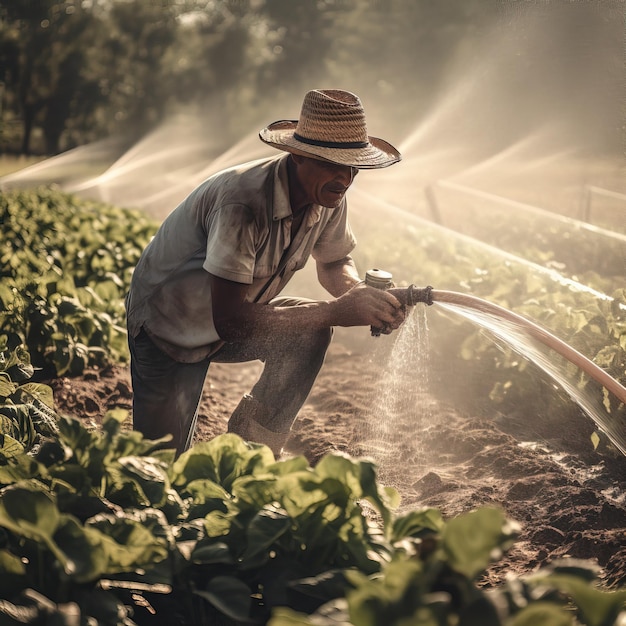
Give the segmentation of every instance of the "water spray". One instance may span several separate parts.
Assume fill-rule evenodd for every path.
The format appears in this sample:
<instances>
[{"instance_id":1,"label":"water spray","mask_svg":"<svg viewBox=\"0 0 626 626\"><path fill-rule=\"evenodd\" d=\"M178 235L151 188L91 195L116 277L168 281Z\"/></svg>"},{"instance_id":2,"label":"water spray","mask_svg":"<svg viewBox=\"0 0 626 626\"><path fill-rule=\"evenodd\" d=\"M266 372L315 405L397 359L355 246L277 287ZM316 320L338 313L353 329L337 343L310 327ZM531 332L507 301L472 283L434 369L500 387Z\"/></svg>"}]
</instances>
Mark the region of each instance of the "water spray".
<instances>
[{"instance_id":1,"label":"water spray","mask_svg":"<svg viewBox=\"0 0 626 626\"><path fill-rule=\"evenodd\" d=\"M393 287L392 274L378 269L367 271L365 284L388 290L405 306L413 306L420 302L430 305L437 301L477 310L511 322L522 328L533 337L558 353L582 370L626 405L626 388L595 363L539 325L505 308L475 296L452 291L435 290L431 287L419 288L414 285L404 288ZM622 452L626 455L626 437L619 433L612 433L611 439ZM372 329L372 336L378 336L383 329Z\"/></svg>"},{"instance_id":2,"label":"water spray","mask_svg":"<svg viewBox=\"0 0 626 626\"><path fill-rule=\"evenodd\" d=\"M432 300L449 303L471 308L487 313L512 322L524 328L529 334L543 343L577 366L615 395L622 403L626 404L626 388L599 366L569 345L555 336L539 325L509 310L472 295L449 291L437 290L432 292Z\"/></svg>"}]
</instances>

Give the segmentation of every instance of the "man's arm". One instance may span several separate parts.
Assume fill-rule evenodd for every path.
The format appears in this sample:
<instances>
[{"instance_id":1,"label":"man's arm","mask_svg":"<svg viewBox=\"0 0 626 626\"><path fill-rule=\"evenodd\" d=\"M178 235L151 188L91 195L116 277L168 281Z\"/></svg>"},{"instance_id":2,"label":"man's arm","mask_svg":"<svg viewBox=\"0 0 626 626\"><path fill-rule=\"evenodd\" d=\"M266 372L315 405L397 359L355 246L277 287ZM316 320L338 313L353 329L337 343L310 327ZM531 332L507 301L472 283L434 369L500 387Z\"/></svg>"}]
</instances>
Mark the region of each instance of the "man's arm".
<instances>
[{"instance_id":1,"label":"man's arm","mask_svg":"<svg viewBox=\"0 0 626 626\"><path fill-rule=\"evenodd\" d=\"M318 261L316 265L318 279L320 283L329 293L335 297L340 297L350 289L361 282L357 269L351 256L348 255L342 259L331 263L323 263Z\"/></svg>"},{"instance_id":2,"label":"man's arm","mask_svg":"<svg viewBox=\"0 0 626 626\"><path fill-rule=\"evenodd\" d=\"M389 326L396 329L404 319L402 304L391 294L360 284L353 262L322 271L327 282L323 286L340 295L328 301L319 301L287 307L274 307L253 302L248 299L248 285L227 280L211 275L213 312L213 320L220 338L228 342L242 340L248 337L274 337L281 332L295 332L300 328L327 328L333 326Z\"/></svg>"}]
</instances>

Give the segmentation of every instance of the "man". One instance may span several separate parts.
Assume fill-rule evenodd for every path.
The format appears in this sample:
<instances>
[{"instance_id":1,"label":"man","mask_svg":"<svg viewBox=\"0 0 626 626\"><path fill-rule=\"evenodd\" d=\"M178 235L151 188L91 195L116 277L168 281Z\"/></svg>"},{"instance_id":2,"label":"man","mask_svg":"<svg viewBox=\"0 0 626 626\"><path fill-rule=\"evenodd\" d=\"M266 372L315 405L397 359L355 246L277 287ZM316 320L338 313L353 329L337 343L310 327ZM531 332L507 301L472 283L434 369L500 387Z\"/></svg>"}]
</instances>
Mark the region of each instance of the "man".
<instances>
[{"instance_id":1,"label":"man","mask_svg":"<svg viewBox=\"0 0 626 626\"><path fill-rule=\"evenodd\" d=\"M171 433L178 453L190 447L203 388L210 362L264 361L264 371L250 393L244 396L228 422L228 429L245 439L266 444L279 455L298 412L305 401L323 363L334 326L372 326L395 330L404 320L404 308L392 294L363 284L350 255L356 243L348 223L345 195L360 169L387 167L401 159L399 152L385 141L368 136L363 108L357 95L341 90L312 90L305 95L299 121L277 121L259 132L261 141L282 151L281 155L228 169L205 180L167 217L137 264L127 301L134 427L152 439ZM310 255L315 260L318 280L333 298L323 301L277 297L297 269L301 269Z\"/></svg>"}]
</instances>

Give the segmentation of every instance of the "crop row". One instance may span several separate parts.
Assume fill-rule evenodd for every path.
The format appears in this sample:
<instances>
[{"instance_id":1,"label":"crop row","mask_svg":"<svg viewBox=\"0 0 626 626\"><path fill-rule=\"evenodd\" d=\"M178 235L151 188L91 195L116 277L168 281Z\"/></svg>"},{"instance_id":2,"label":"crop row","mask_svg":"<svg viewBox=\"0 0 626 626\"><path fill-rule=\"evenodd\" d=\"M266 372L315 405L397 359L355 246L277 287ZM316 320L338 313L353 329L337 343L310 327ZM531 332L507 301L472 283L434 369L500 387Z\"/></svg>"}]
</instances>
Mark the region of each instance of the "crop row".
<instances>
[{"instance_id":1,"label":"crop row","mask_svg":"<svg viewBox=\"0 0 626 626\"><path fill-rule=\"evenodd\" d=\"M556 269L565 276L572 278L601 291L611 293L616 287L622 287L626 254L626 236L527 205L507 200L494 195L451 183L442 183L435 188L442 222L455 230L539 264Z\"/></svg>"},{"instance_id":2,"label":"crop row","mask_svg":"<svg viewBox=\"0 0 626 626\"><path fill-rule=\"evenodd\" d=\"M0 326L13 346L25 345L31 353L34 363L51 375L81 374L85 367L127 360L128 354L126 338L123 298L128 289L132 272L144 247L156 230L156 225L141 213L96 202L87 201L50 189L35 191L16 191L0 193L0 220L4 234L0 242Z\"/></svg>"}]
</instances>

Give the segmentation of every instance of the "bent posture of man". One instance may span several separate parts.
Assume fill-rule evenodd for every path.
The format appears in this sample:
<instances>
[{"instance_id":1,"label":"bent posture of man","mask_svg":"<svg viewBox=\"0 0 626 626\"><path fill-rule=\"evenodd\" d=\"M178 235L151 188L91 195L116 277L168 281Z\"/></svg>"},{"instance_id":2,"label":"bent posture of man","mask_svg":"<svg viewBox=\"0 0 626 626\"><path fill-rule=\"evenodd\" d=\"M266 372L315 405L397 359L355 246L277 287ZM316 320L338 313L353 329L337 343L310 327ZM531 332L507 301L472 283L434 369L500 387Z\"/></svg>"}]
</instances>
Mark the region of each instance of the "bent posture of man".
<instances>
[{"instance_id":1,"label":"bent posture of man","mask_svg":"<svg viewBox=\"0 0 626 626\"><path fill-rule=\"evenodd\" d=\"M178 453L190 447L209 362L264 361L263 373L249 394L245 394L228 422L228 430L250 441L264 443L279 455L298 412L305 401L323 363L334 326L374 326L394 330L404 321L404 309L393 294L364 285L350 255L356 243L348 222L345 194L360 169L387 167L401 159L399 152L385 141L368 136L363 107L357 95L341 90L312 90L305 95L299 120L278 121L260 131L260 140L282 151L281 155L223 170L203 182L167 217L137 263L127 300L127 317L131 364L134 427L151 439L171 434ZM295 272L303 267L310 256L315 260L319 282L333 298L322 301L277 297Z\"/></svg>"}]
</instances>

